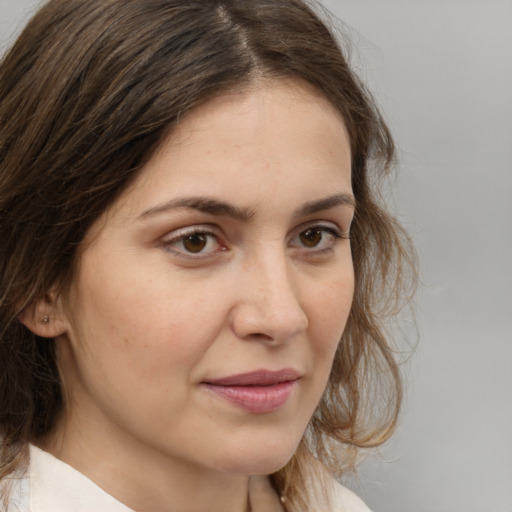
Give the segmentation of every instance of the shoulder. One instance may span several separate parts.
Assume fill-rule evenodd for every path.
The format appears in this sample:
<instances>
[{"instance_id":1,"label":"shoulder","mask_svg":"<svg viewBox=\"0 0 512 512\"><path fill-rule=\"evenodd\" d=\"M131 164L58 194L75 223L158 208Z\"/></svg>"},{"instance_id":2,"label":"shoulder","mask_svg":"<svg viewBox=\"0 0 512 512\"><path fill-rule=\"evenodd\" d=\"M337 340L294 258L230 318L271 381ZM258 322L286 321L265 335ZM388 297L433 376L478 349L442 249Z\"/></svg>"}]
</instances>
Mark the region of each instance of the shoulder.
<instances>
[{"instance_id":1,"label":"shoulder","mask_svg":"<svg viewBox=\"0 0 512 512\"><path fill-rule=\"evenodd\" d=\"M0 512L29 512L30 508L29 499L29 479L27 475L23 474L16 474L5 478L0 481Z\"/></svg>"},{"instance_id":2,"label":"shoulder","mask_svg":"<svg viewBox=\"0 0 512 512\"><path fill-rule=\"evenodd\" d=\"M310 475L315 478L309 480L312 484L311 495L313 507L308 507L308 512L371 512L362 499L358 497L355 493L339 483L325 467L315 459L309 466ZM312 483L316 481L316 486Z\"/></svg>"},{"instance_id":3,"label":"shoulder","mask_svg":"<svg viewBox=\"0 0 512 512\"><path fill-rule=\"evenodd\" d=\"M332 480L330 487L331 508L332 506L334 512L371 512L369 508L365 504L356 494L333 479Z\"/></svg>"}]
</instances>

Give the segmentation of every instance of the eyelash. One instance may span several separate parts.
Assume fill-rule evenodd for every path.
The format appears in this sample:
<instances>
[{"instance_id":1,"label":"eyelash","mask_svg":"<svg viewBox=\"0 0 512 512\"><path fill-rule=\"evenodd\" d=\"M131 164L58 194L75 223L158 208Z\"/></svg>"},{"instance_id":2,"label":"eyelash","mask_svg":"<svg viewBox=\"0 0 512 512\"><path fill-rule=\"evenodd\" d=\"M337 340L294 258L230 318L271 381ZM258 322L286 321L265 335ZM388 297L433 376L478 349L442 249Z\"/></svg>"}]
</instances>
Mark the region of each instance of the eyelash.
<instances>
[{"instance_id":1,"label":"eyelash","mask_svg":"<svg viewBox=\"0 0 512 512\"><path fill-rule=\"evenodd\" d=\"M163 242L164 246L169 250L181 257L191 259L195 259L204 258L211 255L210 253L204 254L202 250L196 254L185 249L179 249L175 247L175 244L180 243L184 243L188 237L198 236L199 237L203 236L209 239L214 238L219 245L220 244L218 235L210 230L196 227L181 232L176 236L168 240L166 238ZM220 251L224 251L228 248L221 246ZM219 252L218 250L214 252Z\"/></svg>"},{"instance_id":2,"label":"eyelash","mask_svg":"<svg viewBox=\"0 0 512 512\"><path fill-rule=\"evenodd\" d=\"M294 239L304 234L309 231L322 234L322 242L326 234L333 238L333 245L335 245L339 240L344 239L348 239L349 235L340 231L340 230L329 226L321 225L312 225L314 226L309 226L299 232ZM314 246L310 248L302 244L301 247L306 250L310 249L316 254L322 254L332 250L333 246L326 247L322 249L319 249Z\"/></svg>"},{"instance_id":3,"label":"eyelash","mask_svg":"<svg viewBox=\"0 0 512 512\"><path fill-rule=\"evenodd\" d=\"M170 239L164 239L163 244L168 250L183 258L192 259L208 258L213 253L205 253L202 248L196 253L183 249L176 248L176 244L185 242L187 238L196 236L207 238L205 248L212 237L220 247L214 253L226 251L227 247L222 245L217 234L211 230L206 229L199 227L194 227L181 232L176 236ZM296 238L308 231L319 232L322 234L322 242L325 234L332 236L335 243L328 247L320 249L315 249L316 246L309 248L303 245L297 246L308 252L319 255L331 251L336 243L340 240L350 238L349 233L343 232L337 228L320 224L308 226L298 232L293 238Z\"/></svg>"}]
</instances>

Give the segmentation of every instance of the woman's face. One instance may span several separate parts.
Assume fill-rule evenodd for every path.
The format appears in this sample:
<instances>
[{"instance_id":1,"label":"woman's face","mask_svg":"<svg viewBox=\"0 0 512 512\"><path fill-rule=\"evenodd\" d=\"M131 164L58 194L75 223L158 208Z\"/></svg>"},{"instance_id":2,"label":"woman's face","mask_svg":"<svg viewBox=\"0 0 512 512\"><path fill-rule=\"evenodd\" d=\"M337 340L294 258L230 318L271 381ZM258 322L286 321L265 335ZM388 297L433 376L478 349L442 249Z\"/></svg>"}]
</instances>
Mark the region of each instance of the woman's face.
<instances>
[{"instance_id":1,"label":"woman's face","mask_svg":"<svg viewBox=\"0 0 512 512\"><path fill-rule=\"evenodd\" d=\"M152 452L192 467L241 474L271 473L284 465L292 456L326 386L333 358L350 310L354 285L350 242L347 238L353 214L349 141L343 122L332 106L300 81L264 81L243 94L224 95L207 103L187 115L126 192L91 228L83 245L76 275L68 293L61 298L62 334L57 338L60 366L68 400L68 413L61 418L60 431L86 449L92 438L107 452L146 454Z\"/></svg>"}]
</instances>

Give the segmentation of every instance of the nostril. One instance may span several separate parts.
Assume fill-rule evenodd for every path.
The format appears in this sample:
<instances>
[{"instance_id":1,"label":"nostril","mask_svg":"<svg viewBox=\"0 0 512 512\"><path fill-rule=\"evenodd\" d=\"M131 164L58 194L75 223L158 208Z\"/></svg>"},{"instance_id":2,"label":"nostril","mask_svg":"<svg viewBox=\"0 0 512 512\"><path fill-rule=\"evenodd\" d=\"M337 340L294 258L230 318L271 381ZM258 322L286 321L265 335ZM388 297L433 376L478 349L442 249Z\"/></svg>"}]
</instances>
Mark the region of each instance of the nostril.
<instances>
[{"instance_id":1,"label":"nostril","mask_svg":"<svg viewBox=\"0 0 512 512\"><path fill-rule=\"evenodd\" d=\"M257 341L272 341L273 338L269 335L262 333L253 333L248 335L249 338L252 338Z\"/></svg>"}]
</instances>

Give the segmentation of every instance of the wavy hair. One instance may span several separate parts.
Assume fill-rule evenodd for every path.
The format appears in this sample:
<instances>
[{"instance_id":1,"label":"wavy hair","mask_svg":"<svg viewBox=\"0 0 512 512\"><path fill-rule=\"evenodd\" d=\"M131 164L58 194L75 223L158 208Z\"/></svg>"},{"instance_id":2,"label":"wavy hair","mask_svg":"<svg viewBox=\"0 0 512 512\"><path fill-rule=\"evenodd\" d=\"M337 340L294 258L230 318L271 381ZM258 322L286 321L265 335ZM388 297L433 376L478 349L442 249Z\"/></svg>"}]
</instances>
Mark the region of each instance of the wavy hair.
<instances>
[{"instance_id":1,"label":"wavy hair","mask_svg":"<svg viewBox=\"0 0 512 512\"><path fill-rule=\"evenodd\" d=\"M337 475L351 467L355 448L377 446L393 433L402 399L399 371L385 328L386 319L394 316L409 296L414 282L414 253L405 232L378 200L379 182L393 164L395 151L392 139L370 94L349 66L341 46L315 3L297 0L50 0L39 10L0 63L0 478L19 466L25 445L51 431L64 404L54 345L31 333L18 319L21 312L55 286L72 278L77 250L87 230L132 181L183 116L215 95L228 91L242 91L260 78L300 78L312 84L340 112L349 133L352 155L352 183L357 205L351 238L356 284L353 306L334 361L327 389L292 460L270 479L292 509L307 508L311 476L307 469L312 455Z\"/></svg>"}]
</instances>

